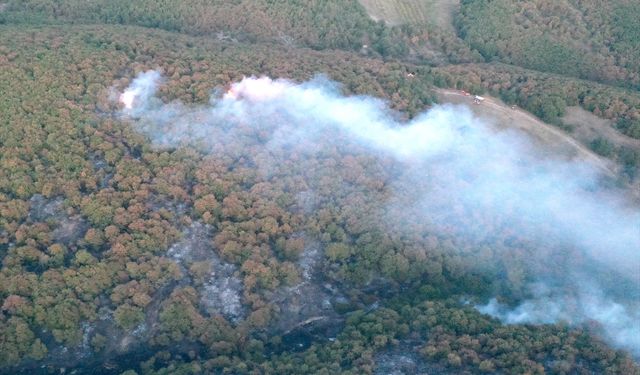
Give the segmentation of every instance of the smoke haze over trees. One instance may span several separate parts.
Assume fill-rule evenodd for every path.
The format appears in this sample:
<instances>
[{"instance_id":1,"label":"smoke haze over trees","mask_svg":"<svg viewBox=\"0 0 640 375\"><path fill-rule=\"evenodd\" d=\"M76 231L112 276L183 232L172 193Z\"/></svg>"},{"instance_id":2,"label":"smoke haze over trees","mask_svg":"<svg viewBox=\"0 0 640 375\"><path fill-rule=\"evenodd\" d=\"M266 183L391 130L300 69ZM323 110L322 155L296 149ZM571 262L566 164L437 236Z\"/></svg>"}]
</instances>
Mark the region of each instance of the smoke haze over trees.
<instances>
[{"instance_id":1,"label":"smoke haze over trees","mask_svg":"<svg viewBox=\"0 0 640 375\"><path fill-rule=\"evenodd\" d=\"M275 165L284 165L291 155L301 154L297 162L304 170L306 162L333 149L348 150L353 142L366 147L372 155L390 156L399 162L391 170L404 169L396 180L389 176L394 195L382 202L374 216L383 219L373 227L389 227L394 232L403 232L407 227L424 235L436 234L452 230L470 257L482 247L501 240L497 233L507 228L522 235L511 247L521 247L528 255L505 270L507 274L522 272L510 283L518 285L516 294L546 299L529 308L530 301L518 307L519 318L507 317L506 321L547 323L561 320L578 323L588 320L598 322L617 344L632 350L639 347L640 330L635 302L640 296L639 282L640 255L634 250L640 248L640 212L626 208L623 198L600 188L596 171L585 165L541 157L541 150L536 150L523 134L493 131L463 108L437 107L417 116L407 124L398 123L382 101L366 97L342 97L333 83L320 78L298 85L288 81L264 78L247 78L234 84L222 98L211 97L211 107L190 108L179 103L161 104L152 99L161 77L152 70L138 76L124 93L139 92L134 108L125 108L125 115L133 116L137 128L162 148L191 144L217 155L244 149L267 154L267 160L254 160L257 174L282 174ZM468 222L470 216L483 223L494 223L494 227L476 226ZM495 304L480 310L498 315ZM621 304L603 295L614 295L626 301ZM611 272L617 274L617 283L611 284ZM253 135L259 139L237 142ZM473 269L471 258L465 267ZM403 226L390 226L399 221Z\"/></svg>"},{"instance_id":2,"label":"smoke haze over trees","mask_svg":"<svg viewBox=\"0 0 640 375\"><path fill-rule=\"evenodd\" d=\"M506 34L460 32L500 26L483 14L482 1L464 1L450 29L415 23L393 26L371 20L356 1L204 1L0 1L0 374L60 372L131 374L201 373L276 374L323 373L371 374L402 373L589 373L638 374L640 213L632 190L638 182L640 97L636 87L634 3L616 0L601 7L589 1L484 4L509 9ZM438 87L500 98L570 132L563 119L567 107L580 107L599 117L611 131L584 140L597 151L619 164L619 175L605 176L580 157L564 158L533 142L526 134L477 117L469 106L438 105ZM592 42L572 73L561 56L583 50L585 40ZM567 49L567 22L577 25ZM530 56L552 44L551 55Z\"/></svg>"}]
</instances>

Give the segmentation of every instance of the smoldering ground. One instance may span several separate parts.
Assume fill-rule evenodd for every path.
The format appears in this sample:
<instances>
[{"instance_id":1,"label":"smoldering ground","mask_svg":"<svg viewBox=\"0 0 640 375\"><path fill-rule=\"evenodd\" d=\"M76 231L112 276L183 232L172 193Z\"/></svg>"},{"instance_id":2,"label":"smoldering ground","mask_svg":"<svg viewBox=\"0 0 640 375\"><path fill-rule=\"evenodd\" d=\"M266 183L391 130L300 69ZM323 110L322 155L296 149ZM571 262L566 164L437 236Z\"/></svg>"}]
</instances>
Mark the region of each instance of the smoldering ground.
<instances>
[{"instance_id":1,"label":"smoldering ground","mask_svg":"<svg viewBox=\"0 0 640 375\"><path fill-rule=\"evenodd\" d=\"M423 238L427 233L434 238L452 238L445 247L462 259L463 268L492 273L504 280L503 287L496 283L494 300L478 302L478 309L510 323L547 323L561 320L573 324L594 323L611 343L640 355L640 211L628 202L620 192L603 187L599 173L581 160L562 160L533 145L526 135L513 131L499 131L477 118L464 106L437 106L407 122L397 121L398 116L381 100L363 96L342 97L338 85L323 78L299 84L284 80L251 77L234 84L224 95L213 95L208 106L190 106L178 102L164 103L153 96L160 83L160 75L154 72L140 74L121 97L124 107L122 114L158 147L196 147L205 152L234 159L264 176L278 176L282 161L294 157L305 174L305 165L338 149L347 150L379 161L384 187L389 194L363 198L363 207L380 199L371 210L363 209L363 213L372 216L393 236ZM427 259L434 248L421 244L415 248L415 260ZM357 185L359 180L355 177L342 185ZM249 163L245 156L249 153L255 155Z\"/></svg>"}]
</instances>

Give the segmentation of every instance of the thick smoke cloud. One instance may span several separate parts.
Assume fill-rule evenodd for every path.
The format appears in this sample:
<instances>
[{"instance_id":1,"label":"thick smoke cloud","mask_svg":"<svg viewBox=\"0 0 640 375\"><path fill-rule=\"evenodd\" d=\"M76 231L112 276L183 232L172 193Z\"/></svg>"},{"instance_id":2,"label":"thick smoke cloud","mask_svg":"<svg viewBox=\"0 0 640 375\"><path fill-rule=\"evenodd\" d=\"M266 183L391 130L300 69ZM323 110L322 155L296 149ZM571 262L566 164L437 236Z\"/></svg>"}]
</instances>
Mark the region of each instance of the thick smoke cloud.
<instances>
[{"instance_id":1,"label":"thick smoke cloud","mask_svg":"<svg viewBox=\"0 0 640 375\"><path fill-rule=\"evenodd\" d=\"M390 231L434 229L456 234L460 247L476 249L495 245L496 239L513 242L508 249L523 246L536 249L524 271L535 276L525 279L520 303L514 309L493 300L476 308L507 323L547 323L563 321L573 324L595 322L611 343L640 355L640 212L612 189L603 189L597 171L584 162L560 160L536 147L524 134L513 131L498 131L475 117L466 106L437 106L405 123L380 100L361 96L343 97L336 84L322 78L300 84L266 78L248 78L233 84L225 95L213 96L208 106L187 106L177 102L165 104L152 97L160 81L160 75L152 71L140 75L120 98L124 106L123 115L133 120L137 128L160 147L192 146L227 155L239 154L234 140L247 135L240 130L248 125L264 137L264 150L302 149L311 158L339 142L351 142L365 148L373 157L390 158L402 167L393 186L395 193L388 203L385 216ZM498 228L509 228L514 235L496 234ZM270 165L257 165L263 173L269 173ZM518 281L517 272L507 277ZM478 261L479 270L485 264Z\"/></svg>"},{"instance_id":2,"label":"thick smoke cloud","mask_svg":"<svg viewBox=\"0 0 640 375\"><path fill-rule=\"evenodd\" d=\"M123 105L126 113L134 115L145 110L149 101L155 93L158 85L161 81L161 76L159 72L152 70L146 72L140 73L133 82L120 96L119 100Z\"/></svg>"}]
</instances>

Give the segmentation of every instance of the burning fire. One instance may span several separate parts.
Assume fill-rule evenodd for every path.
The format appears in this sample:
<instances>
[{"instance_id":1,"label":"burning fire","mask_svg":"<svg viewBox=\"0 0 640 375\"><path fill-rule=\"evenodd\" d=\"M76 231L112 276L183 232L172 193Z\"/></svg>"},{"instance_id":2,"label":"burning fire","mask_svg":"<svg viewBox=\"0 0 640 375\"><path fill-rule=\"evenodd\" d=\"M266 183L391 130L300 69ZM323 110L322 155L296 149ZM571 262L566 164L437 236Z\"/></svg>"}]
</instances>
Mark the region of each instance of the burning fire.
<instances>
[{"instance_id":1,"label":"burning fire","mask_svg":"<svg viewBox=\"0 0 640 375\"><path fill-rule=\"evenodd\" d=\"M285 91L289 86L286 82L284 82L265 77L257 78L252 77L243 79L242 81L232 84L229 90L225 93L224 98L234 100L245 99L256 102L272 100L283 95Z\"/></svg>"},{"instance_id":2,"label":"burning fire","mask_svg":"<svg viewBox=\"0 0 640 375\"><path fill-rule=\"evenodd\" d=\"M120 96L119 101L124 105L126 109L132 109L136 95L136 92L132 90L127 90L122 94Z\"/></svg>"},{"instance_id":3,"label":"burning fire","mask_svg":"<svg viewBox=\"0 0 640 375\"><path fill-rule=\"evenodd\" d=\"M251 102L260 102L273 100L283 96L291 86L289 82L282 80L274 80L268 77L262 77L258 78L254 77L244 78L241 81L232 83L222 99L229 100L245 100ZM154 87L151 91L155 91L155 86L145 86L138 84L134 84L121 93L118 99L122 104L126 110L133 110L134 106L143 105L149 95L149 87Z\"/></svg>"}]
</instances>

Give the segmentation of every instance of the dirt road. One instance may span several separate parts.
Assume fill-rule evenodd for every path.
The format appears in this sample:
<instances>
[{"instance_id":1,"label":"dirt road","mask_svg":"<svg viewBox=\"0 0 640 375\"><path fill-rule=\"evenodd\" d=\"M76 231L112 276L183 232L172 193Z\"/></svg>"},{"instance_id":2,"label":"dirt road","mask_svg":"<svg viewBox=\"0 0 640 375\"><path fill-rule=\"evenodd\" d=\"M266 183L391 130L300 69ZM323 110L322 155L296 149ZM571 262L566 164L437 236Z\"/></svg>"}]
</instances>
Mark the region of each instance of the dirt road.
<instances>
[{"instance_id":1,"label":"dirt road","mask_svg":"<svg viewBox=\"0 0 640 375\"><path fill-rule=\"evenodd\" d=\"M521 130L530 136L545 150L573 159L579 158L586 161L610 177L615 177L617 173L617 166L611 161L601 157L563 131L551 125L545 123L529 113L518 108L513 109L496 98L488 97L479 105L473 104L473 96L467 96L460 91L454 90L436 89L439 99L441 103L467 104L477 116L486 120L491 124L499 128L513 128Z\"/></svg>"}]
</instances>

